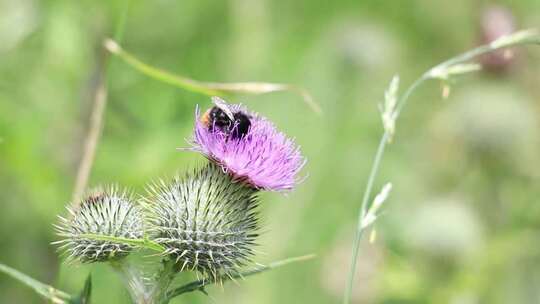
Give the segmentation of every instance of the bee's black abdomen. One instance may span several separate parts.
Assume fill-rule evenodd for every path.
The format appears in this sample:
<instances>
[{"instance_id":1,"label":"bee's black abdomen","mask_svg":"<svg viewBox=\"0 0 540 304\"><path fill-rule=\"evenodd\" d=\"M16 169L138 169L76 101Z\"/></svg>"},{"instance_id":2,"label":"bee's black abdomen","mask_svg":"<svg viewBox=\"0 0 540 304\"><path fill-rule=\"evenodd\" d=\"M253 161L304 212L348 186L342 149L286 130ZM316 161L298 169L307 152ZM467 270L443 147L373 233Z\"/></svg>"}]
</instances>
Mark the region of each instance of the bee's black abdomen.
<instances>
[{"instance_id":1,"label":"bee's black abdomen","mask_svg":"<svg viewBox=\"0 0 540 304\"><path fill-rule=\"evenodd\" d=\"M238 112L234 114L234 116L236 128L233 130L232 135L235 138L240 138L244 136L248 133L251 123L249 117L243 113L239 112Z\"/></svg>"},{"instance_id":2,"label":"bee's black abdomen","mask_svg":"<svg viewBox=\"0 0 540 304\"><path fill-rule=\"evenodd\" d=\"M209 123L209 128L213 129L216 128L225 133L229 135L233 138L241 138L245 136L248 132L251 125L249 117L245 114L239 111L233 114L234 122L231 120L223 110L216 106L215 106L210 110L209 115L210 120Z\"/></svg>"}]
</instances>

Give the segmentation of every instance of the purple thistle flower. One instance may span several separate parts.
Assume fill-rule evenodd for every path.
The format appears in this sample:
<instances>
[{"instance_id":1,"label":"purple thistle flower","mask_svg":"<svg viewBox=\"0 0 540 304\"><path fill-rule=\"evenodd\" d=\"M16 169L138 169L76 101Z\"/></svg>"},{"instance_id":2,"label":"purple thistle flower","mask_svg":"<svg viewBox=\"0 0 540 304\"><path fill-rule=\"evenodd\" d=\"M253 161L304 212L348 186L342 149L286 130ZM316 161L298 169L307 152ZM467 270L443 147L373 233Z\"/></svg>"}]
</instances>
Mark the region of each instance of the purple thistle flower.
<instances>
[{"instance_id":1,"label":"purple thistle flower","mask_svg":"<svg viewBox=\"0 0 540 304\"><path fill-rule=\"evenodd\" d=\"M272 122L254 112L248 112L246 108L240 105L228 105L221 99L214 96L213 100L216 105L201 116L197 108L195 128L192 144L192 149L201 153L222 167L225 172L230 174L235 178L243 181L258 189L277 191L291 190L300 180L296 177L306 161L293 141L277 130ZM224 115L231 118L228 125L224 125ZM249 119L246 126L246 122L241 120L243 116ZM221 117L211 111L220 111Z\"/></svg>"}]
</instances>

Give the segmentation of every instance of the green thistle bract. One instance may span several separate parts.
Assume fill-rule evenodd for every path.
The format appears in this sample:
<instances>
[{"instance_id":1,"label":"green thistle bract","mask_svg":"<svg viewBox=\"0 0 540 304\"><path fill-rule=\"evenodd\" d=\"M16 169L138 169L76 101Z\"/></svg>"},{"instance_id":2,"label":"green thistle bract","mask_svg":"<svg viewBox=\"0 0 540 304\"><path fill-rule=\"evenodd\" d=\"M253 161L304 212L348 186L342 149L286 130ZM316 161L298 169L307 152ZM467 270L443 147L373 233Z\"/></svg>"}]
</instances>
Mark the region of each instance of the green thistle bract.
<instances>
[{"instance_id":1,"label":"green thistle bract","mask_svg":"<svg viewBox=\"0 0 540 304\"><path fill-rule=\"evenodd\" d=\"M163 182L149 187L150 197L148 206L150 211L148 230L152 239L166 248L165 254L170 256L176 263L178 270L197 270L215 281L221 275L237 274L238 268L250 262L250 258L253 254L254 241L258 234L257 213L256 209L258 202L255 195L257 191L239 182L236 182L219 167L213 164L208 165L182 179L176 177L170 185Z\"/></svg>"},{"instance_id":2,"label":"green thistle bract","mask_svg":"<svg viewBox=\"0 0 540 304\"><path fill-rule=\"evenodd\" d=\"M69 261L78 261L84 263L102 262L127 256L134 247L130 245L106 240L98 240L88 237L88 235L134 239L140 239L143 235L143 214L141 208L133 204L130 196L124 192L118 193L113 187L105 191L94 191L86 197L76 207L67 207L69 215L65 218L60 216L60 223L55 225L58 235L65 239L54 243L61 245L59 249L63 251Z\"/></svg>"}]
</instances>

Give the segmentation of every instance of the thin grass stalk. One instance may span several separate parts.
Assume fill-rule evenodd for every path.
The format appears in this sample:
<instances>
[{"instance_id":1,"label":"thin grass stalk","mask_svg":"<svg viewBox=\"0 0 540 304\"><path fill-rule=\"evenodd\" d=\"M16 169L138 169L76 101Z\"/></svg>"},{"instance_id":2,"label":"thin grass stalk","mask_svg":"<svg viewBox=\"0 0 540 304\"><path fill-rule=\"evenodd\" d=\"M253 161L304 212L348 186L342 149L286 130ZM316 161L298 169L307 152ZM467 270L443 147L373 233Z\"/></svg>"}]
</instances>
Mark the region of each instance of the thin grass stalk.
<instances>
[{"instance_id":1,"label":"thin grass stalk","mask_svg":"<svg viewBox=\"0 0 540 304\"><path fill-rule=\"evenodd\" d=\"M540 36L536 30L523 30L507 36L504 36L486 45L481 46L456 56L437 65L425 72L421 77L414 81L400 97L397 103L393 119L396 121L413 92L421 85L428 80L433 79L438 79L446 82L450 76L459 76L459 73L452 75L450 69L460 64L465 63L481 55L503 49L524 45L529 45L540 44ZM355 276L355 271L360 250L359 249L361 239L366 228L362 223L368 209L374 182L380 167L380 162L387 146L392 135L385 129L378 146L362 200L358 218L358 222L352 246L352 252L351 263L343 299L344 304L350 303Z\"/></svg>"},{"instance_id":2,"label":"thin grass stalk","mask_svg":"<svg viewBox=\"0 0 540 304\"><path fill-rule=\"evenodd\" d=\"M103 119L106 107L108 94L107 88L108 74L108 69L110 62L110 56L108 52L105 52L101 69L99 72L99 81L95 88L88 132L85 138L84 145L83 154L77 170L74 188L72 195L72 201L74 205L82 195L86 189L93 165L98 144L100 139L101 133L104 123ZM122 41L130 5L130 0L126 0L120 17L117 23L114 36L118 41Z\"/></svg>"},{"instance_id":3,"label":"thin grass stalk","mask_svg":"<svg viewBox=\"0 0 540 304\"><path fill-rule=\"evenodd\" d=\"M230 280L240 279L263 272L270 270L292 263L304 261L309 260L314 258L316 256L313 254L308 255L290 258L274 262L267 265L260 266L251 270L245 271L245 272L229 276L223 276L215 280L197 280L174 289L167 294L167 298L169 301L173 298L182 294L195 291L200 291L205 292L204 289L206 286Z\"/></svg>"},{"instance_id":4,"label":"thin grass stalk","mask_svg":"<svg viewBox=\"0 0 540 304\"><path fill-rule=\"evenodd\" d=\"M28 287L33 289L37 293L46 299L56 304L64 304L69 302L74 299L70 294L38 281L21 272L6 265L0 263L0 273L4 273L22 283Z\"/></svg>"},{"instance_id":5,"label":"thin grass stalk","mask_svg":"<svg viewBox=\"0 0 540 304\"><path fill-rule=\"evenodd\" d=\"M185 90L209 96L223 96L233 94L250 94L254 95L263 94L274 92L289 91L298 94L309 107L317 114L322 114L322 110L306 89L295 85L280 83L258 82L241 82L227 83L200 81L184 76L172 73L162 69L149 65L125 50L115 40L107 39L104 43L104 47L111 53L117 56L127 64L144 75L165 83L181 88Z\"/></svg>"}]
</instances>

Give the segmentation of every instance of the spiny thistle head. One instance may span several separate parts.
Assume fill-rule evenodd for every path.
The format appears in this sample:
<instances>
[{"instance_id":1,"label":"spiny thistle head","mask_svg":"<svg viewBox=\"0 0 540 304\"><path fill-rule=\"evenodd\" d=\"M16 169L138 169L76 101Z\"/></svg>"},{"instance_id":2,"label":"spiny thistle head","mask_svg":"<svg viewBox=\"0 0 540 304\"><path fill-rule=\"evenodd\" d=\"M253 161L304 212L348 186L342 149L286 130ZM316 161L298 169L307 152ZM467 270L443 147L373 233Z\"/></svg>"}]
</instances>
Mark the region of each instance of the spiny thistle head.
<instances>
[{"instance_id":1,"label":"spiny thistle head","mask_svg":"<svg viewBox=\"0 0 540 304\"><path fill-rule=\"evenodd\" d=\"M130 239L140 239L143 235L143 214L141 208L133 204L130 196L125 192L119 192L112 187L106 190L96 190L81 200L77 206L67 208L69 215L65 217L60 217L60 223L55 225L58 235L65 238L55 243L61 245L59 249L63 251L69 261L76 261L84 263L103 262L127 256L133 248L133 246L109 240L100 240L95 237L112 237Z\"/></svg>"},{"instance_id":2,"label":"spiny thistle head","mask_svg":"<svg viewBox=\"0 0 540 304\"><path fill-rule=\"evenodd\" d=\"M219 98L214 97L215 106L200 116L197 110L196 115L195 131L192 142L192 149L201 153L219 165L236 179L240 180L257 189L278 191L291 190L299 181L297 175L305 163L305 159L296 144L284 134L278 131L270 121L254 112L249 112L240 105L229 105Z\"/></svg>"},{"instance_id":3,"label":"spiny thistle head","mask_svg":"<svg viewBox=\"0 0 540 304\"><path fill-rule=\"evenodd\" d=\"M164 254L169 255L176 263L178 270L197 270L214 281L223 275L229 275L237 273L239 267L243 266L250 262L250 258L253 254L254 241L258 234L256 190L241 183L236 182L228 175L223 173L221 168L214 164L209 164L201 169L181 179L176 177L170 184L162 182L149 187L150 196L148 204L149 214L148 231L152 239L166 248Z\"/></svg>"}]
</instances>

